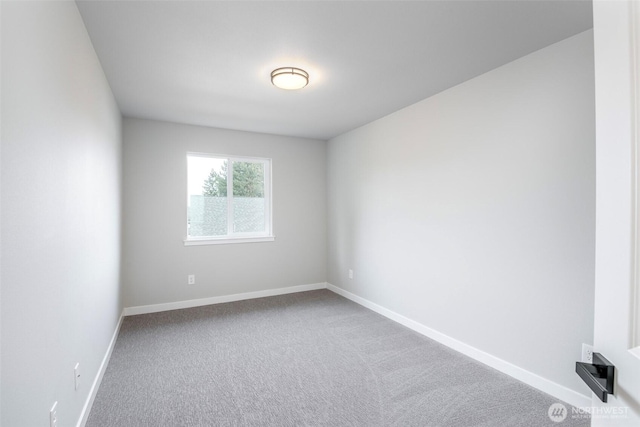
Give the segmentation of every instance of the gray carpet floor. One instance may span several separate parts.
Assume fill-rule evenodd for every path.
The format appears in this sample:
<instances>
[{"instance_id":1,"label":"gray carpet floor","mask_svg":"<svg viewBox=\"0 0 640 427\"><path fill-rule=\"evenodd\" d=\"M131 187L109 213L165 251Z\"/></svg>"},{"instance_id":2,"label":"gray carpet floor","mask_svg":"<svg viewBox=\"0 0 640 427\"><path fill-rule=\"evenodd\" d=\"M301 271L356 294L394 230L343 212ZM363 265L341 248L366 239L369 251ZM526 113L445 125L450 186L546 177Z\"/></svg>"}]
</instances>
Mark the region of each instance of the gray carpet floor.
<instances>
[{"instance_id":1,"label":"gray carpet floor","mask_svg":"<svg viewBox=\"0 0 640 427\"><path fill-rule=\"evenodd\" d=\"M591 422L569 418L561 423L551 422L547 411L556 399L454 351L327 290L320 290L280 296L129 317L124 319L116 344L87 422L87 427L130 426L473 426L586 426Z\"/></svg>"}]
</instances>

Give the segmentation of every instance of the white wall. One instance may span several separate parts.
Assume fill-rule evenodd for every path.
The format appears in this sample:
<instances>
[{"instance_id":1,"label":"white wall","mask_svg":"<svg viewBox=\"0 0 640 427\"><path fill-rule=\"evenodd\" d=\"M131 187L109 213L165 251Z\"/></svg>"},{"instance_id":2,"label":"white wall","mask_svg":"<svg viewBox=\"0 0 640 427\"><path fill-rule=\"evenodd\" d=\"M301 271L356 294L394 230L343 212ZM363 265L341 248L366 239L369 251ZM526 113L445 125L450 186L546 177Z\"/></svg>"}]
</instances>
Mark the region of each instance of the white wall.
<instances>
[{"instance_id":1,"label":"white wall","mask_svg":"<svg viewBox=\"0 0 640 427\"><path fill-rule=\"evenodd\" d=\"M322 141L126 118L124 122L124 245L123 278L126 307L172 302L326 282L326 142ZM274 242L197 246L185 247L187 186L186 152L198 152L272 158ZM187 274L196 274L196 285L187 285Z\"/></svg>"},{"instance_id":2,"label":"white wall","mask_svg":"<svg viewBox=\"0 0 640 427\"><path fill-rule=\"evenodd\" d=\"M594 86L592 31L588 31L522 58L328 142L328 160L329 282L473 347L586 396L589 390L574 372L574 362L580 359L581 343L593 342L595 187ZM354 268L354 280L347 279L348 268Z\"/></svg>"},{"instance_id":3,"label":"white wall","mask_svg":"<svg viewBox=\"0 0 640 427\"><path fill-rule=\"evenodd\" d=\"M2 2L2 157L1 162L2 344L1 425L6 426L48 426L49 410L54 401L58 401L59 426L64 427L76 424L118 321L121 310L119 276L120 262L121 160L121 116L74 2ZM81 383L78 391L74 390L73 368L77 361L81 364Z\"/></svg>"}]
</instances>

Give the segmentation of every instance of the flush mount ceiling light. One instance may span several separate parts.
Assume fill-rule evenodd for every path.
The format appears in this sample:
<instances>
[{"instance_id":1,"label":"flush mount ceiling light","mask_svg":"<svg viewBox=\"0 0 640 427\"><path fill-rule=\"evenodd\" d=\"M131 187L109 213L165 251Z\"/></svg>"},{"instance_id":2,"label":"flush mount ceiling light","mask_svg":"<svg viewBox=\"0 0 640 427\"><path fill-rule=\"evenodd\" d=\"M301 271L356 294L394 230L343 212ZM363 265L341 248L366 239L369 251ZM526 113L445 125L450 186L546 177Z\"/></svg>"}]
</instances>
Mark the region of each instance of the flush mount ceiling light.
<instances>
[{"instance_id":1,"label":"flush mount ceiling light","mask_svg":"<svg viewBox=\"0 0 640 427\"><path fill-rule=\"evenodd\" d=\"M301 69L293 67L283 67L274 70L271 74L271 80L273 85L279 88L287 90L295 90L303 88L309 83L309 76L307 72Z\"/></svg>"}]
</instances>

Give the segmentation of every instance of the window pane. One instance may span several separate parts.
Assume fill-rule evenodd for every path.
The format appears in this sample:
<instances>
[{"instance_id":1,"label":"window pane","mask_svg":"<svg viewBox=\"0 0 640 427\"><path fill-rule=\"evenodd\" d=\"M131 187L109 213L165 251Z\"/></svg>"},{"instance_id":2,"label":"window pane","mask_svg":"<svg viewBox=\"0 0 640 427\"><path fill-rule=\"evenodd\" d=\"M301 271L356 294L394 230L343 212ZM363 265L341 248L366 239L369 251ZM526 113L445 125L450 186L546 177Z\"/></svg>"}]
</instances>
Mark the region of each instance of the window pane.
<instances>
[{"instance_id":1,"label":"window pane","mask_svg":"<svg viewBox=\"0 0 640 427\"><path fill-rule=\"evenodd\" d=\"M251 232L265 232L265 208L264 163L252 162L233 161L233 203L234 213L233 218L234 232L240 233Z\"/></svg>"},{"instance_id":2,"label":"window pane","mask_svg":"<svg viewBox=\"0 0 640 427\"><path fill-rule=\"evenodd\" d=\"M207 236L219 236L227 234L227 160L209 157L188 156L188 236L200 237Z\"/></svg>"}]
</instances>

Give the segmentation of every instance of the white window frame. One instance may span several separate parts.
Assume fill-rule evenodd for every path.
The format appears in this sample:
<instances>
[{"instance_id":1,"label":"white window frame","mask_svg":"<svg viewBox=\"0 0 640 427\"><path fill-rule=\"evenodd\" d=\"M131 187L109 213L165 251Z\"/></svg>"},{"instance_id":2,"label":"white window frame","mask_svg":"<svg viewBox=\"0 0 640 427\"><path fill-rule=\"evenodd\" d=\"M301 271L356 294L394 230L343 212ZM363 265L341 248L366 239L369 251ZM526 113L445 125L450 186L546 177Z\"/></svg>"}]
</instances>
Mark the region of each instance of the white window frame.
<instances>
[{"instance_id":1,"label":"white window frame","mask_svg":"<svg viewBox=\"0 0 640 427\"><path fill-rule=\"evenodd\" d=\"M185 158L187 165L187 184L188 182L188 157L205 157L226 160L228 165L227 170L227 235L221 236L198 236L196 237L187 235L184 241L184 246L222 244L250 243L274 241L275 237L273 233L272 220L272 208L273 204L272 191L272 178L271 171L272 159L268 158L250 157L194 152L187 152ZM265 214L265 231L260 233L250 232L233 232L233 162L242 162L259 163L263 164L265 177L264 182ZM187 187L187 203L186 207L188 212L188 203L189 193ZM187 212L185 226L188 227L188 214Z\"/></svg>"}]
</instances>

